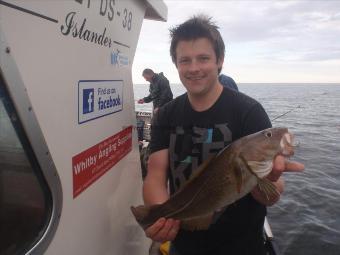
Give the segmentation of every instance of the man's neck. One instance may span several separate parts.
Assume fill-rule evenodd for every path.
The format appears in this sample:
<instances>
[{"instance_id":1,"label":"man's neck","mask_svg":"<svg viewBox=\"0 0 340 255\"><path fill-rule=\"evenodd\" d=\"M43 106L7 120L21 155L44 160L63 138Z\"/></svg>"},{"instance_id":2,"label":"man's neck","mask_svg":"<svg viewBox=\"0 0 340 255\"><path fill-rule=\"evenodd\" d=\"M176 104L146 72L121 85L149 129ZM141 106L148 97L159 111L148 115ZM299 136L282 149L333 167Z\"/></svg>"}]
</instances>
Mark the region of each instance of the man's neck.
<instances>
[{"instance_id":1,"label":"man's neck","mask_svg":"<svg viewBox=\"0 0 340 255\"><path fill-rule=\"evenodd\" d=\"M202 95L192 95L188 93L188 98L192 108L196 111L201 112L207 110L214 105L216 101L217 101L223 90L223 87L218 81L211 90L206 93Z\"/></svg>"}]
</instances>

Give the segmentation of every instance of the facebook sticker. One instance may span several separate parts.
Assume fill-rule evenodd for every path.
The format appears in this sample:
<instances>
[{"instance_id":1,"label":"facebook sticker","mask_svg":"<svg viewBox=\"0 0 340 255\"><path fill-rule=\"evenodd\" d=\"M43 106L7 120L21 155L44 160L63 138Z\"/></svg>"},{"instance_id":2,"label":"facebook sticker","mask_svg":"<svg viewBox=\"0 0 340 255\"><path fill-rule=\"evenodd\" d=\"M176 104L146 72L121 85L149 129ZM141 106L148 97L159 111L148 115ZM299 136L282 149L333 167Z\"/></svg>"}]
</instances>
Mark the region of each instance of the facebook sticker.
<instances>
[{"instance_id":1,"label":"facebook sticker","mask_svg":"<svg viewBox=\"0 0 340 255\"><path fill-rule=\"evenodd\" d=\"M78 123L80 124L99 118L122 111L123 107L123 80L80 80L78 83Z\"/></svg>"},{"instance_id":2,"label":"facebook sticker","mask_svg":"<svg viewBox=\"0 0 340 255\"><path fill-rule=\"evenodd\" d=\"M84 89L83 92L83 114L86 114L90 113L94 111L94 89Z\"/></svg>"}]
</instances>

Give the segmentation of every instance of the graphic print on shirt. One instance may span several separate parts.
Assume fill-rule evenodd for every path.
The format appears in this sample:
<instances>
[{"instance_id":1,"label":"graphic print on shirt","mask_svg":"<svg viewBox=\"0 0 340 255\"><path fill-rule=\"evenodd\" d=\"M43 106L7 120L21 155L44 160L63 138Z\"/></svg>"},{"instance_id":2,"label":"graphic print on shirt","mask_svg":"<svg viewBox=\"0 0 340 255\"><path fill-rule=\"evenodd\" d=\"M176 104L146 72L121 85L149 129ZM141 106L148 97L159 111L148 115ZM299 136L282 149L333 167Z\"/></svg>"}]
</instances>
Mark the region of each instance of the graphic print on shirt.
<instances>
[{"instance_id":1,"label":"graphic print on shirt","mask_svg":"<svg viewBox=\"0 0 340 255\"><path fill-rule=\"evenodd\" d=\"M216 154L224 147L231 143L232 139L232 134L227 123L223 124L217 124L210 128L205 128L193 126L192 128L188 129L189 128L178 127L171 133L170 138L169 150L171 175L174 190L176 190L182 186L190 177L200 164L212 154Z\"/></svg>"}]
</instances>

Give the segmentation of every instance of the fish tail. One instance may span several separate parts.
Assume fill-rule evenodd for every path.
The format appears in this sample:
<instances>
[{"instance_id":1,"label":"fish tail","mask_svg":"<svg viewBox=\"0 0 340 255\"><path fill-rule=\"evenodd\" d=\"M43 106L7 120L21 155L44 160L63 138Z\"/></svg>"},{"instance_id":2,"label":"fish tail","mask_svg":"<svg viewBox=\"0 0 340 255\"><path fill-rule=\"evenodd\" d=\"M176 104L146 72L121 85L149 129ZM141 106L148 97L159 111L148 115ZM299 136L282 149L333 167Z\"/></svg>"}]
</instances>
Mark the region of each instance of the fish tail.
<instances>
[{"instance_id":1,"label":"fish tail","mask_svg":"<svg viewBox=\"0 0 340 255\"><path fill-rule=\"evenodd\" d=\"M150 208L146 206L141 205L136 207L131 206L131 210L133 214L137 221L137 222L141 223L146 216L148 215Z\"/></svg>"}]
</instances>

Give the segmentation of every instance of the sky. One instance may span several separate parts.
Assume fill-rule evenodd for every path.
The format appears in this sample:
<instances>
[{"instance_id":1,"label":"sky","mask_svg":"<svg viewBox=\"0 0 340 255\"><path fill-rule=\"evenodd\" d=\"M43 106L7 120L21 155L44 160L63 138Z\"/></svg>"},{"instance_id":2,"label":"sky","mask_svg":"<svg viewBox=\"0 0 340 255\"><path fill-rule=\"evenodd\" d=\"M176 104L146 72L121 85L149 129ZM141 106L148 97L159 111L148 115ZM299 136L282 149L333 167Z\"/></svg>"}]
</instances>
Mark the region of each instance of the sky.
<instances>
[{"instance_id":1,"label":"sky","mask_svg":"<svg viewBox=\"0 0 340 255\"><path fill-rule=\"evenodd\" d=\"M167 22L144 20L139 39L132 69L134 83L146 83L141 74L144 68L150 68L157 72L163 72L167 76L171 83L180 83L176 68L172 62L169 53L170 40L169 29L181 23L196 14L205 14L211 17L219 27L226 46L226 53L222 73L229 75L238 83L340 83L340 0L311 0L307 1L279 0L220 0L216 1L204 0L191 1L187 0L165 0L168 10L168 18Z\"/></svg>"}]
</instances>

